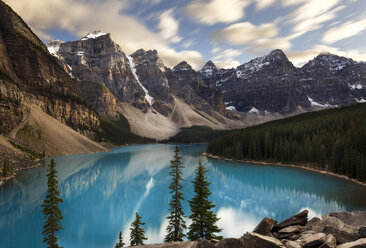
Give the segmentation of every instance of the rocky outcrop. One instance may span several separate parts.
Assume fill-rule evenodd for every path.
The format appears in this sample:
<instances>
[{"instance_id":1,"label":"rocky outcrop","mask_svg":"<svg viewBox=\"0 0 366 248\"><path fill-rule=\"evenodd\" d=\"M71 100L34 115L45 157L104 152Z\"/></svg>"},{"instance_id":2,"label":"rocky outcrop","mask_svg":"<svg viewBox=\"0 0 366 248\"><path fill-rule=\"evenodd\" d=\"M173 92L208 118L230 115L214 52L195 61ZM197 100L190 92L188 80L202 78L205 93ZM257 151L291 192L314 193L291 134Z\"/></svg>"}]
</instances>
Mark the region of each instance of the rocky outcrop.
<instances>
[{"instance_id":1,"label":"rocky outcrop","mask_svg":"<svg viewBox=\"0 0 366 248\"><path fill-rule=\"evenodd\" d=\"M87 106L75 84L68 74L58 63L56 59L48 53L47 48L42 42L30 29L23 20L4 3L0 0L0 22L2 23L0 31L0 101L0 115L6 115L6 118L1 118L0 129L3 133L7 133L20 123L25 114L25 106L29 104L38 106L47 113L62 122L81 132L92 132L98 127L99 123L96 113Z\"/></svg>"},{"instance_id":2,"label":"rocky outcrop","mask_svg":"<svg viewBox=\"0 0 366 248\"><path fill-rule=\"evenodd\" d=\"M197 109L206 112L204 113L212 114L213 111L217 111L222 114L225 114L225 107L221 93L215 89L211 88L206 85L202 79L201 74L195 71L187 62L183 61L174 67L172 70L168 69L166 70L166 74L174 95L175 95L183 99L188 104L193 106Z\"/></svg>"},{"instance_id":3,"label":"rocky outcrop","mask_svg":"<svg viewBox=\"0 0 366 248\"><path fill-rule=\"evenodd\" d=\"M307 222L308 211L305 210L283 221L276 225L277 221L270 218L266 217L257 225L253 232L248 232L238 239L232 238L226 238L218 242L215 240L202 240L190 242L178 242L162 244L141 246L141 247L156 248L170 247L179 248L187 247L204 248L278 248L362 248L366 247L366 239L358 236L340 236L336 233L347 233L349 228L358 229L362 228L366 219L362 218L366 215L366 211L344 212L330 213L326 215L321 219L316 217ZM357 219L361 220L355 224L356 226L350 226L348 228L346 223L352 224ZM330 223L329 218L338 219ZM287 234L287 237L278 237L282 234ZM360 223L362 227L357 227ZM341 220L334 216L338 216ZM260 233L267 233L265 235Z\"/></svg>"},{"instance_id":4,"label":"rocky outcrop","mask_svg":"<svg viewBox=\"0 0 366 248\"><path fill-rule=\"evenodd\" d=\"M144 92L133 75L131 65L128 58L118 45L113 40L110 34L104 33L101 31L95 31L76 41L61 43L55 55L66 63L70 68L72 75L82 81L90 81L105 85L114 96L121 101L128 102L133 105L142 109L147 107L148 105L144 98ZM53 51L53 45L49 48Z\"/></svg>"}]
</instances>

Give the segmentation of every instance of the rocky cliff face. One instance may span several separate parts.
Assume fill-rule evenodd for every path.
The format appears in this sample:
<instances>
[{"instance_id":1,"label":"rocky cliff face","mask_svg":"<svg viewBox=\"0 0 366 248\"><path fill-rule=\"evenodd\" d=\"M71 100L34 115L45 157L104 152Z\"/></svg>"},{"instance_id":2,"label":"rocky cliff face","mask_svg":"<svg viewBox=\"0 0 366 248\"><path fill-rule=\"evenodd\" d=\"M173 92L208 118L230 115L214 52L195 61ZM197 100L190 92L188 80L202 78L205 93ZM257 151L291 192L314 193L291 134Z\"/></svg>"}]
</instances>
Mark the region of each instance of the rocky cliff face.
<instances>
[{"instance_id":1,"label":"rocky cliff face","mask_svg":"<svg viewBox=\"0 0 366 248\"><path fill-rule=\"evenodd\" d=\"M26 111L26 105L30 104L39 106L43 110L55 118L79 131L86 133L96 129L99 124L98 118L95 112L88 108L81 96L80 92L70 77L58 63L56 59L48 53L47 48L29 28L19 16L0 0L0 21L2 24L0 30L0 78L1 108L0 112L2 115L0 128L3 133L7 133L18 125L22 120Z\"/></svg>"},{"instance_id":2,"label":"rocky cliff face","mask_svg":"<svg viewBox=\"0 0 366 248\"><path fill-rule=\"evenodd\" d=\"M365 101L366 94L364 86L366 83L365 63L356 62L350 59L329 54L320 55L305 65L301 68L295 68L285 55L281 50L275 50L265 56L254 59L233 69L217 69L215 65L210 61L202 68L200 72L204 81L212 88L216 88L222 92L227 109L234 110L251 114L256 113L265 114L277 112L283 114L290 114L303 111L309 111L332 107L348 105Z\"/></svg>"},{"instance_id":3,"label":"rocky cliff face","mask_svg":"<svg viewBox=\"0 0 366 248\"><path fill-rule=\"evenodd\" d=\"M55 55L67 64L70 69L70 73L76 78L84 82L84 89L86 82L93 82L105 85L114 96L121 101L128 102L133 105L140 108L146 108L148 105L144 98L144 91L138 83L132 72L130 61L117 44L112 39L110 35L100 31L96 31L76 41L61 43Z\"/></svg>"},{"instance_id":4,"label":"rocky cliff face","mask_svg":"<svg viewBox=\"0 0 366 248\"><path fill-rule=\"evenodd\" d=\"M217 111L224 115L225 113L225 108L222 97L221 93L215 89L210 87L203 81L200 73L193 70L191 66L187 62L183 61L174 67L172 70L168 69L166 70L166 74L170 85L174 94L179 97L185 100L185 102L193 106L197 109L206 112L204 113L212 114L213 111Z\"/></svg>"},{"instance_id":5,"label":"rocky cliff face","mask_svg":"<svg viewBox=\"0 0 366 248\"><path fill-rule=\"evenodd\" d=\"M171 70L165 67L156 50L152 50L146 51L141 49L127 57L119 46L112 39L110 35L101 31L96 31L76 41L63 43L58 41L53 41L48 44L49 51L59 59L61 63L65 63L71 74L76 78L82 81L92 81L106 86L119 102L126 102L146 112L151 107L156 111L167 117L175 109L174 95L183 98L186 103L209 114L215 111L225 114L225 109L220 92L213 88L208 87L202 80L201 75L192 69L186 62L182 62ZM97 105L90 100L94 97L84 95L90 105ZM82 93L88 86L84 82ZM101 109L96 108L97 111L101 113Z\"/></svg>"}]
</instances>

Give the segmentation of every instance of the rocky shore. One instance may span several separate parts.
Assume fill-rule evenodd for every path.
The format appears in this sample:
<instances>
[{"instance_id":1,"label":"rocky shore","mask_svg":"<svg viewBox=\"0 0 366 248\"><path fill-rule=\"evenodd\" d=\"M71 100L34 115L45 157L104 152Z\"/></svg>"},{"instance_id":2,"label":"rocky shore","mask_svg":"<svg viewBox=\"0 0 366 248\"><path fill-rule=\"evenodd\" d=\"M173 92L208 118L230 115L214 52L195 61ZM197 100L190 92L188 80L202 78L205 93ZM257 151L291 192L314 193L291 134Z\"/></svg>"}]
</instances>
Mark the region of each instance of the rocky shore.
<instances>
[{"instance_id":1,"label":"rocky shore","mask_svg":"<svg viewBox=\"0 0 366 248\"><path fill-rule=\"evenodd\" d=\"M305 210L279 223L274 219L266 217L262 220L252 232L247 232L240 238L226 238L220 241L216 240L203 240L187 242L177 242L139 246L134 246L137 248L366 248L366 211L342 212L335 212L324 215L321 219L316 217L308 221L308 210Z\"/></svg>"},{"instance_id":2,"label":"rocky shore","mask_svg":"<svg viewBox=\"0 0 366 248\"><path fill-rule=\"evenodd\" d=\"M299 168L300 169L311 171L323 174L340 178L349 181L356 183L363 186L366 186L366 183L357 180L346 176L344 175L337 174L329 171L316 168L303 165L287 164L282 163L278 162L273 162L273 163L257 161L249 160L237 160L218 156L204 152L203 155L207 156L207 157L215 159L228 161L233 162L247 163L251 164L264 165L273 165L285 167Z\"/></svg>"}]
</instances>

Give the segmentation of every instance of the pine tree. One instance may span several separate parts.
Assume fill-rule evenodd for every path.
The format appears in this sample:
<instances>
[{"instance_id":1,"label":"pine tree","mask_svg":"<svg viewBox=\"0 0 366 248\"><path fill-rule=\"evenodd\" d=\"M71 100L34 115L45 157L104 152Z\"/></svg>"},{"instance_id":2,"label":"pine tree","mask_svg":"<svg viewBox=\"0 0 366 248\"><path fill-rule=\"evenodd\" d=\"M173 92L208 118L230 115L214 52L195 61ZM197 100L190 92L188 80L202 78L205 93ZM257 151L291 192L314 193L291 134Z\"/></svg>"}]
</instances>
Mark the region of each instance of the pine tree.
<instances>
[{"instance_id":1,"label":"pine tree","mask_svg":"<svg viewBox=\"0 0 366 248\"><path fill-rule=\"evenodd\" d=\"M216 206L208 199L211 193L208 187L210 184L207 179L205 175L207 172L206 168L202 164L199 160L198 165L195 171L196 176L193 182L194 188L195 196L189 201L191 210L191 215L188 217L192 220L192 224L189 227L189 231L187 235L189 240L198 240L199 238L203 238L208 240L215 239L220 239L223 237L215 235L215 233L219 233L221 229L217 227L216 223L219 219L216 215L211 209Z\"/></svg>"},{"instance_id":2,"label":"pine tree","mask_svg":"<svg viewBox=\"0 0 366 248\"><path fill-rule=\"evenodd\" d=\"M121 248L126 244L124 243L123 242L122 231L121 233L120 231L119 236L119 241L120 242L116 243L115 248Z\"/></svg>"},{"instance_id":3,"label":"pine tree","mask_svg":"<svg viewBox=\"0 0 366 248\"><path fill-rule=\"evenodd\" d=\"M136 211L136 218L135 220L131 225L130 231L131 229L130 238L130 244L131 246L144 245L144 240L148 240L147 239L144 234L145 234L143 228L140 226L142 226L146 223L141 222L141 215L140 217Z\"/></svg>"},{"instance_id":4,"label":"pine tree","mask_svg":"<svg viewBox=\"0 0 366 248\"><path fill-rule=\"evenodd\" d=\"M182 207L181 203L184 199L183 197L181 181L183 181L181 169L185 167L182 164L182 156L179 155L179 149L176 145L174 159L170 163L170 174L172 182L169 187L172 198L169 204L170 208L170 215L166 218L170 221L167 227L167 234L164 240L166 242L182 241L185 236L184 231L186 228L185 220L183 219L185 216Z\"/></svg>"},{"instance_id":5,"label":"pine tree","mask_svg":"<svg viewBox=\"0 0 366 248\"><path fill-rule=\"evenodd\" d=\"M44 222L43 230L42 234L44 235L43 242L46 243L48 248L59 248L58 243L57 245L58 239L55 234L60 230L63 229L60 223L63 218L61 211L59 208L59 203L62 203L63 201L58 190L57 172L55 168L56 164L53 158L48 166L48 189L46 197L42 205L45 223Z\"/></svg>"}]
</instances>

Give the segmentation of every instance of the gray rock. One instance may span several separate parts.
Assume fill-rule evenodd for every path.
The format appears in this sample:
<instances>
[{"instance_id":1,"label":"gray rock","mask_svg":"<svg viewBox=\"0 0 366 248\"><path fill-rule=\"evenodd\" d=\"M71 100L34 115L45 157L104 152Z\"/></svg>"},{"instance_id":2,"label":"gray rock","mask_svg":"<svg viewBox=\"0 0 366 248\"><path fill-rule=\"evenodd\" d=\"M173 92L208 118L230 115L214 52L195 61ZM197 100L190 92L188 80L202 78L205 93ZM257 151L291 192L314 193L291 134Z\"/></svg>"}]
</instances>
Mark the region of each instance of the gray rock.
<instances>
[{"instance_id":1,"label":"gray rock","mask_svg":"<svg viewBox=\"0 0 366 248\"><path fill-rule=\"evenodd\" d=\"M244 242L244 246L250 248L284 248L284 246L281 242L281 241L275 238L270 237L255 233L251 232L247 232L242 238Z\"/></svg>"},{"instance_id":2,"label":"gray rock","mask_svg":"<svg viewBox=\"0 0 366 248\"><path fill-rule=\"evenodd\" d=\"M308 210L305 210L289 218L274 226L273 231L281 230L282 229L289 226L295 225L299 225L303 226L307 224L308 212Z\"/></svg>"},{"instance_id":3,"label":"gray rock","mask_svg":"<svg viewBox=\"0 0 366 248\"><path fill-rule=\"evenodd\" d=\"M365 238L366 238L366 226L362 226L358 229L358 233L360 237Z\"/></svg>"},{"instance_id":4,"label":"gray rock","mask_svg":"<svg viewBox=\"0 0 366 248\"><path fill-rule=\"evenodd\" d=\"M259 234L266 235L270 234L271 231L275 224L277 224L277 221L273 220L272 218L266 217L264 218L263 218L261 222L257 225L253 231L254 232Z\"/></svg>"},{"instance_id":5,"label":"gray rock","mask_svg":"<svg viewBox=\"0 0 366 248\"><path fill-rule=\"evenodd\" d=\"M358 230L354 227L348 225L344 223L339 219L334 217L329 216L325 216L323 219L314 226L313 230L317 232L322 232L327 234L331 234L336 238L337 242L342 244L343 243L351 242L356 240L360 238L359 237Z\"/></svg>"},{"instance_id":6,"label":"gray rock","mask_svg":"<svg viewBox=\"0 0 366 248\"><path fill-rule=\"evenodd\" d=\"M321 219L317 217L315 217L310 220L308 222L305 227L305 230L312 230L315 225L320 221L321 221Z\"/></svg>"},{"instance_id":7,"label":"gray rock","mask_svg":"<svg viewBox=\"0 0 366 248\"><path fill-rule=\"evenodd\" d=\"M354 211L352 212L337 212L329 213L325 216L329 216L334 217L340 220L346 224L354 227L358 228L362 226L366 226L366 211Z\"/></svg>"},{"instance_id":8,"label":"gray rock","mask_svg":"<svg viewBox=\"0 0 366 248\"><path fill-rule=\"evenodd\" d=\"M133 246L133 248L197 248L197 241L191 241L189 242L172 242L160 244L140 245L138 246Z\"/></svg>"},{"instance_id":9,"label":"gray rock","mask_svg":"<svg viewBox=\"0 0 366 248\"><path fill-rule=\"evenodd\" d=\"M362 238L364 239L360 239L356 241L345 243L341 245L337 246L337 248L366 248L366 238Z\"/></svg>"},{"instance_id":10,"label":"gray rock","mask_svg":"<svg viewBox=\"0 0 366 248\"><path fill-rule=\"evenodd\" d=\"M294 225L296 226L289 226L280 230L279 231L280 234L287 234L298 233L302 231L303 229L304 228L298 225Z\"/></svg>"},{"instance_id":11,"label":"gray rock","mask_svg":"<svg viewBox=\"0 0 366 248\"><path fill-rule=\"evenodd\" d=\"M205 239L199 239L198 242L197 248L214 248L215 246L214 244L209 241Z\"/></svg>"},{"instance_id":12,"label":"gray rock","mask_svg":"<svg viewBox=\"0 0 366 248\"><path fill-rule=\"evenodd\" d=\"M286 248L302 248L301 244L299 242L293 241L286 241L285 244Z\"/></svg>"},{"instance_id":13,"label":"gray rock","mask_svg":"<svg viewBox=\"0 0 366 248\"><path fill-rule=\"evenodd\" d=\"M336 246L336 239L332 234L328 234L330 235L327 235L326 242L325 240L324 244L323 244L318 248L335 248Z\"/></svg>"},{"instance_id":14,"label":"gray rock","mask_svg":"<svg viewBox=\"0 0 366 248\"><path fill-rule=\"evenodd\" d=\"M327 235L323 233L318 233L313 235L312 235L304 239L303 239L301 243L302 243L303 247L316 247L322 244L326 241L327 237Z\"/></svg>"},{"instance_id":15,"label":"gray rock","mask_svg":"<svg viewBox=\"0 0 366 248\"><path fill-rule=\"evenodd\" d=\"M215 245L215 247L220 248L244 248L244 242L243 244L242 240L233 238L227 238L220 241L220 242Z\"/></svg>"}]
</instances>

